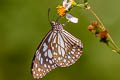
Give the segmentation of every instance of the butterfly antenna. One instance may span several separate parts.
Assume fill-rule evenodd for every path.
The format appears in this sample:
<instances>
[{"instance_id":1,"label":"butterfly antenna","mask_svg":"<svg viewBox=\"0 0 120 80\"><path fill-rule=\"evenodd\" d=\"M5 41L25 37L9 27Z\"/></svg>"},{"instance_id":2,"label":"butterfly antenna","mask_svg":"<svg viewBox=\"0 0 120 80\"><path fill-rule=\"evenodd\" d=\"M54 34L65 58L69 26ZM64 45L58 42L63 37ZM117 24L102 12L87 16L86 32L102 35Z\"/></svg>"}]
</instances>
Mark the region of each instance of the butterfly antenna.
<instances>
[{"instance_id":1,"label":"butterfly antenna","mask_svg":"<svg viewBox=\"0 0 120 80\"><path fill-rule=\"evenodd\" d=\"M48 8L48 18L49 24L51 22L50 17L50 10L52 9Z\"/></svg>"}]
</instances>

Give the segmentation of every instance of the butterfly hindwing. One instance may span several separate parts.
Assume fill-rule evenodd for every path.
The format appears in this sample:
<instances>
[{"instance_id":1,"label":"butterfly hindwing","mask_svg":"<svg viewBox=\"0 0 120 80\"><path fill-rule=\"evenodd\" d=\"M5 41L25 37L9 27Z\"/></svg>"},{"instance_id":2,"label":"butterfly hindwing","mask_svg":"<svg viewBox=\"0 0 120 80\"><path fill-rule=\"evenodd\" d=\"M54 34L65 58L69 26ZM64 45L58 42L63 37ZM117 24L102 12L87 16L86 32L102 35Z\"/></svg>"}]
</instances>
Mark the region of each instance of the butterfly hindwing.
<instances>
[{"instance_id":1,"label":"butterfly hindwing","mask_svg":"<svg viewBox=\"0 0 120 80\"><path fill-rule=\"evenodd\" d=\"M82 52L82 45L81 41L73 36L69 33L67 31L63 30L62 32L57 32L56 39L55 37L53 41L56 43L54 47L55 48L53 52L54 52L53 55L54 55L55 63L59 66L64 67L69 66L73 64L79 59Z\"/></svg>"}]
</instances>

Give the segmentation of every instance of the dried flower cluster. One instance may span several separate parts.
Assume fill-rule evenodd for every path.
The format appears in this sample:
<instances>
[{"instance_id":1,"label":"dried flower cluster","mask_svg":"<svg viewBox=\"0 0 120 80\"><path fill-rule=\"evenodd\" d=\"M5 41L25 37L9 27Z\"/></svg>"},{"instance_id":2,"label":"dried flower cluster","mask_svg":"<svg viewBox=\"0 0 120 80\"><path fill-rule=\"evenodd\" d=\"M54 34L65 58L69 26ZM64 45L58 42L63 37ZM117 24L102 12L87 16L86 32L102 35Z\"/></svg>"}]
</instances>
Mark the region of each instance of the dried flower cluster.
<instances>
[{"instance_id":1,"label":"dried flower cluster","mask_svg":"<svg viewBox=\"0 0 120 80\"><path fill-rule=\"evenodd\" d=\"M96 21L91 22L91 24L92 25L88 26L88 30L94 34L101 39L100 40L100 41L108 44L108 40L109 42L108 38L108 34L109 34L107 30L102 29L102 27L100 23Z\"/></svg>"}]
</instances>

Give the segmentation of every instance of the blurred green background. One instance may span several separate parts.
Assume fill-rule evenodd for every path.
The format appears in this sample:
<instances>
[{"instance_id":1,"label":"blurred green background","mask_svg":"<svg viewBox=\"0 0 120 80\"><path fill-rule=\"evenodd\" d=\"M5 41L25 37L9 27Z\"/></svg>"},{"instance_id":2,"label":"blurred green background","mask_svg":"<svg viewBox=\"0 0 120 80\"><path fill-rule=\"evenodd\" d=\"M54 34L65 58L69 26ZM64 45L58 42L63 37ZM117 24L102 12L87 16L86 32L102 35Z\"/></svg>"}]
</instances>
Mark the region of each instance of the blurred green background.
<instances>
[{"instance_id":1,"label":"blurred green background","mask_svg":"<svg viewBox=\"0 0 120 80\"><path fill-rule=\"evenodd\" d=\"M51 27L48 21L48 16L47 14L48 8L52 8L51 15L51 21L54 14L55 16L56 12L56 7L57 5L62 3L62 0L0 0L0 80L34 80L30 72L30 69L34 53L38 45L41 41L42 39L51 28ZM92 15L87 11L77 8L76 8L72 10L72 15L73 15L79 18L79 23L77 24L69 23L65 28L66 30L78 38L81 39L84 44L84 52L80 59L73 65L67 68L57 68L49 73L42 79L40 80L120 80L120 55L111 51L111 49L110 49L103 44L99 42L99 39L98 39L87 30L87 26L89 25L92 20L95 20L94 16ZM89 1L91 5L94 10L104 23L104 24L111 33L111 35L120 47L120 7L119 2L120 4L120 0L89 0ZM81 0L77 0L78 3Z\"/></svg>"}]
</instances>

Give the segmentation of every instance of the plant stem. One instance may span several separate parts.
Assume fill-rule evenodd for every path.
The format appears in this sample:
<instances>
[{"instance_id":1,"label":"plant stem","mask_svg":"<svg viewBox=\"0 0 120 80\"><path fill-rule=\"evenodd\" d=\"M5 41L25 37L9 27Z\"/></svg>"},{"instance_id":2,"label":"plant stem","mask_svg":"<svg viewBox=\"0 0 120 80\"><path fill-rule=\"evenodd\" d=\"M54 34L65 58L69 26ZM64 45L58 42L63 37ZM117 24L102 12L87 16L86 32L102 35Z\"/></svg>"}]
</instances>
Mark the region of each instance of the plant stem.
<instances>
[{"instance_id":1,"label":"plant stem","mask_svg":"<svg viewBox=\"0 0 120 80\"><path fill-rule=\"evenodd\" d=\"M114 49L116 52L120 54L120 49L113 40L111 36L110 35L109 33L108 36L108 37L111 43L115 48ZM94 15L101 25L103 30L105 30L105 28L102 22L98 16L96 14L91 8L87 9ZM112 46L111 48L113 49Z\"/></svg>"}]
</instances>

